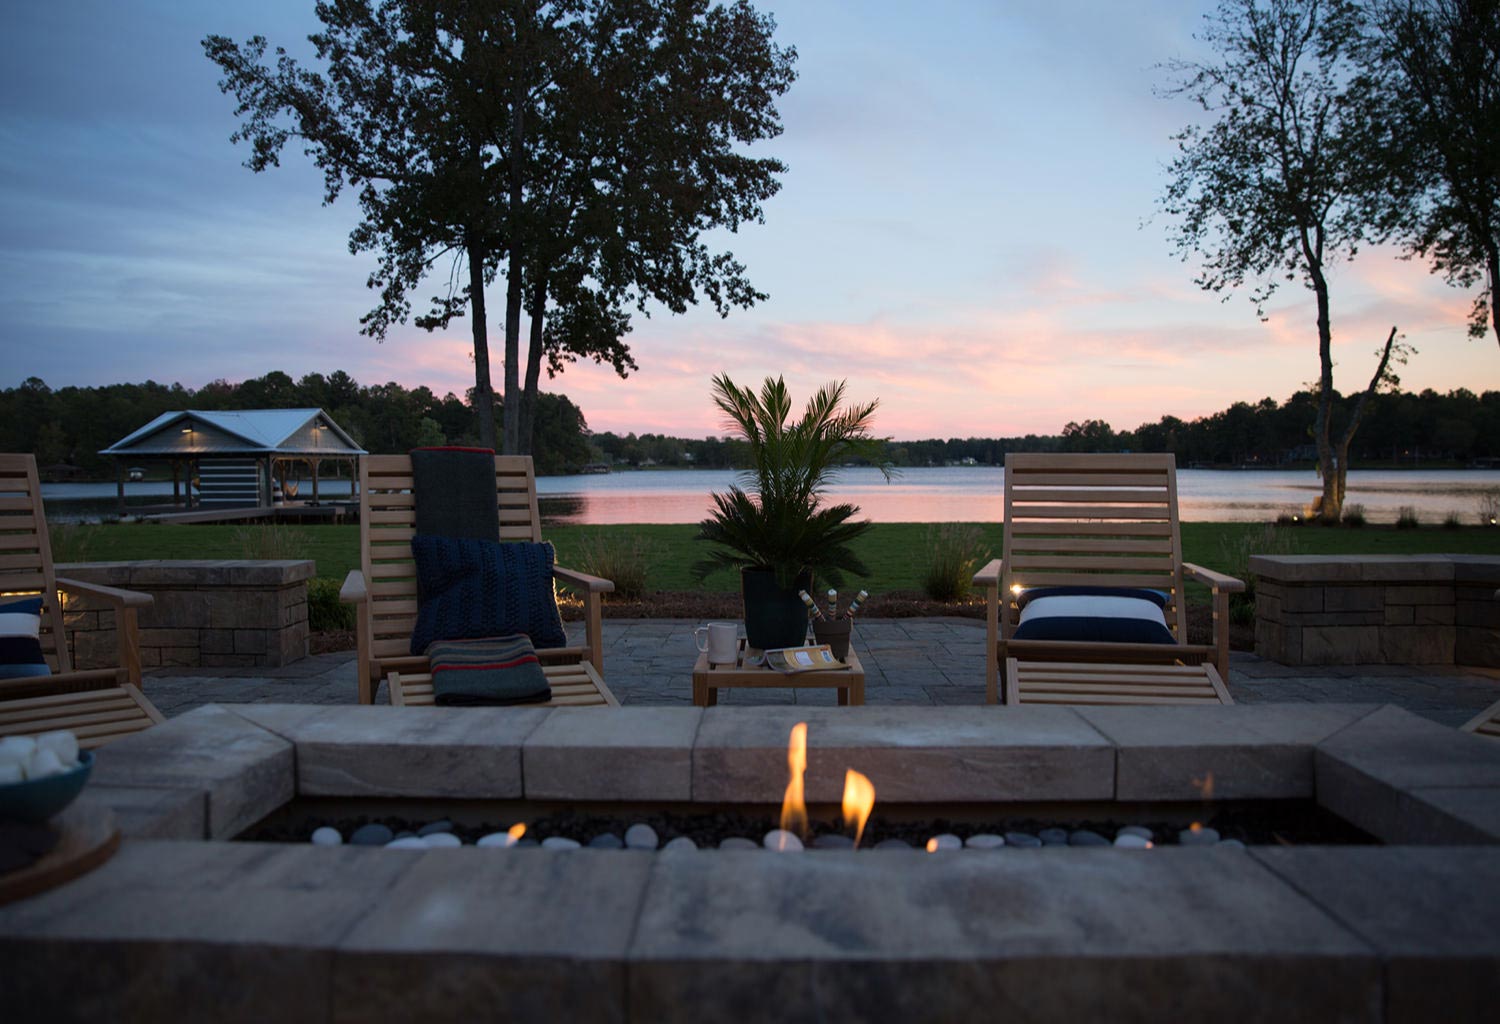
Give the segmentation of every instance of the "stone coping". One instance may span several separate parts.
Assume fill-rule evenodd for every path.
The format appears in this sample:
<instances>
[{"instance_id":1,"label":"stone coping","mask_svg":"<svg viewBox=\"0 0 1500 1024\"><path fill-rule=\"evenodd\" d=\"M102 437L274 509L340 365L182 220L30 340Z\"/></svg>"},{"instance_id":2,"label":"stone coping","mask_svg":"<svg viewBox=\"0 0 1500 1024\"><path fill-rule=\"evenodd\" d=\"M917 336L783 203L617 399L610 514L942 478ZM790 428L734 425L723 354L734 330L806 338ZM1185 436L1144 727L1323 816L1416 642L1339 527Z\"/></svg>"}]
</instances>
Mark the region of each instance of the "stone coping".
<instances>
[{"instance_id":1,"label":"stone coping","mask_svg":"<svg viewBox=\"0 0 1500 1024\"><path fill-rule=\"evenodd\" d=\"M1249 571L1260 577L1279 582L1447 582L1492 581L1500 578L1500 556L1459 554L1403 555L1350 554L1343 555L1251 555L1248 565Z\"/></svg>"},{"instance_id":2,"label":"stone coping","mask_svg":"<svg viewBox=\"0 0 1500 1024\"><path fill-rule=\"evenodd\" d=\"M313 578L316 574L316 562L308 559L268 560L141 560L118 562L84 562L59 564L55 567L58 575L125 589L191 585L234 586L283 586Z\"/></svg>"},{"instance_id":3,"label":"stone coping","mask_svg":"<svg viewBox=\"0 0 1500 1024\"><path fill-rule=\"evenodd\" d=\"M130 838L104 867L52 892L0 908L0 951L17 1020L96 1017L333 1020L469 1019L487 1015L613 1020L959 1019L982 1007L997 1017L1157 1020L1166 1008L1243 1020L1489 1020L1500 958L1500 768L1500 745L1385 706L1174 708L442 709L211 705L102 748L85 799L114 808ZM1219 796L1309 797L1394 845L1376 847L1053 849L941 854L480 850L413 851L169 840L231 837L295 795L533 798L720 802L760 785L755 798L773 804L785 783L785 735L791 719L808 721L810 798L846 763L910 802L1182 799L1211 770Z\"/></svg>"}]
</instances>

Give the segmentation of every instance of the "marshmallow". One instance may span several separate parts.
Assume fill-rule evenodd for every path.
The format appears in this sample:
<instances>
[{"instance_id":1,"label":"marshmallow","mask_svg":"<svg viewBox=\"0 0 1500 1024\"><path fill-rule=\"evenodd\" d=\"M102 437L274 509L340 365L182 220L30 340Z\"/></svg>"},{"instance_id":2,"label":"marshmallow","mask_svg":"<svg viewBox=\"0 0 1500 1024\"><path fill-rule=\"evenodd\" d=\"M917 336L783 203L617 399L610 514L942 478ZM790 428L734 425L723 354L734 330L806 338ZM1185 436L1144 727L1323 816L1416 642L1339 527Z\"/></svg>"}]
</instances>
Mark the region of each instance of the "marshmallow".
<instances>
[{"instance_id":1,"label":"marshmallow","mask_svg":"<svg viewBox=\"0 0 1500 1024\"><path fill-rule=\"evenodd\" d=\"M41 734L36 737L37 746L52 750L64 767L70 768L76 766L78 761L79 747L76 736L69 730L58 730Z\"/></svg>"},{"instance_id":2,"label":"marshmallow","mask_svg":"<svg viewBox=\"0 0 1500 1024\"><path fill-rule=\"evenodd\" d=\"M37 743L33 738L25 736L7 736L0 739L0 763L11 763L23 765L35 749Z\"/></svg>"},{"instance_id":3,"label":"marshmallow","mask_svg":"<svg viewBox=\"0 0 1500 1024\"><path fill-rule=\"evenodd\" d=\"M27 779L37 779L63 773L66 769L55 753L49 748L37 746L23 765Z\"/></svg>"}]
</instances>

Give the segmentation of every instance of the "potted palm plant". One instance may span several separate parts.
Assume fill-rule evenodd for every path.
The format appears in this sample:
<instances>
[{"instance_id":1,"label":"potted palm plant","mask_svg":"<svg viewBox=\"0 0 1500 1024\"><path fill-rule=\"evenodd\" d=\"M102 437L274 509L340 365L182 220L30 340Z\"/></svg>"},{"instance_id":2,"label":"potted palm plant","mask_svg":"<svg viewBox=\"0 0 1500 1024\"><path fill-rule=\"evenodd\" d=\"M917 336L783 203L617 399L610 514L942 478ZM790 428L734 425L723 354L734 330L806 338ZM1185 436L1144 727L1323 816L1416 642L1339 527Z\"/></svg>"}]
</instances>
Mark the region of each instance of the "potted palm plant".
<instances>
[{"instance_id":1,"label":"potted palm plant","mask_svg":"<svg viewBox=\"0 0 1500 1024\"><path fill-rule=\"evenodd\" d=\"M800 419L791 422L791 401L783 379L767 377L758 395L721 374L713 379L713 400L726 417L726 427L746 444L750 465L742 474L743 485L712 495L713 511L701 524L697 539L716 545L695 567L700 580L721 567L740 569L748 646L763 649L798 645L806 636L807 612L796 591L810 588L818 576L838 586L845 571L864 575L868 571L849 545L871 525L868 521L850 521L859 508L849 503L823 505L823 491L840 466L853 458L874 463L889 479L890 467L884 456L883 439L872 436L869 429L878 401L844 407L845 382L824 385L808 403Z\"/></svg>"}]
</instances>

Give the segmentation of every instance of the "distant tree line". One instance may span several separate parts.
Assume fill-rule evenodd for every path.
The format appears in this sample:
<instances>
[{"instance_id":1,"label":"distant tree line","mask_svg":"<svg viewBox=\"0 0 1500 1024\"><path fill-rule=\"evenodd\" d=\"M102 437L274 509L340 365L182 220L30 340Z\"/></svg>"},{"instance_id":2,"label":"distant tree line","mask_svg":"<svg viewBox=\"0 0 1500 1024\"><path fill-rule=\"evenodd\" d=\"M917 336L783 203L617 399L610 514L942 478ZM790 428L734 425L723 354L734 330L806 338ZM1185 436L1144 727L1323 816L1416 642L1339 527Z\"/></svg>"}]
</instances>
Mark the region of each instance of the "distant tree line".
<instances>
[{"instance_id":1,"label":"distant tree line","mask_svg":"<svg viewBox=\"0 0 1500 1024\"><path fill-rule=\"evenodd\" d=\"M1178 464L1222 467L1306 464L1317 461L1311 431L1317 404L1316 394L1304 390L1280 404L1268 397L1255 404L1240 402L1219 413L1189 421L1169 415L1131 430L1115 431L1109 423L1096 419L1068 423L1060 434L989 438L975 437L888 442L888 459L899 468L950 464L1002 465L1007 452L1063 451L1068 452L1122 451L1175 452ZM1399 392L1374 395L1366 408L1358 440L1350 455L1351 463L1416 464L1443 462L1466 464L1476 460L1500 458L1500 392L1488 391L1479 396L1463 388L1443 395L1429 389L1417 394ZM743 465L739 442L716 438L697 440L662 435L595 433L589 438L601 459L614 465L731 468ZM1336 426L1348 416L1357 396L1336 395L1333 407Z\"/></svg>"},{"instance_id":2,"label":"distant tree line","mask_svg":"<svg viewBox=\"0 0 1500 1024\"><path fill-rule=\"evenodd\" d=\"M188 409L209 410L320 407L363 447L374 453L403 452L422 445L478 444L478 426L471 393L462 398L450 393L440 398L426 386L408 389L395 382L364 387L341 369L325 376L316 372L295 380L281 370L235 384L219 379L196 390L152 381L96 387L66 387L53 390L40 378L30 377L17 387L0 391L0 450L35 453L39 467L76 466L92 477L113 477L113 461L97 453L165 412ZM541 393L536 412L534 456L539 473L575 472L594 456L587 443L588 428L581 411L565 396Z\"/></svg>"},{"instance_id":3,"label":"distant tree line","mask_svg":"<svg viewBox=\"0 0 1500 1024\"><path fill-rule=\"evenodd\" d=\"M373 452L402 452L422 445L479 443L471 390L463 399L449 392L440 399L426 386L409 389L395 383L363 387L344 371L293 378L278 370L237 384L219 380L196 390L153 382L53 389L34 376L15 388L0 390L0 451L33 452L40 466L73 465L98 478L113 476L112 461L96 453L166 411L321 407L362 446ZM1256 403L1239 402L1216 414L1188 421L1170 415L1122 432L1099 418L1068 422L1060 434L888 441L887 459L900 468L957 464L1002 465L1007 452L1058 451L1118 451L1175 452L1179 466L1281 466L1316 462L1311 433L1318 399L1305 390L1279 404L1267 397ZM1432 391L1383 393L1371 397L1351 459L1351 464L1465 464L1500 458L1500 390L1475 394L1463 388L1443 394ZM735 468L745 465L743 442L717 437L694 439L651 433L590 432L582 411L565 396L543 393L537 410L535 458L539 474L572 473L591 463L620 468ZM1357 396L1337 396L1334 416L1346 416Z\"/></svg>"}]
</instances>

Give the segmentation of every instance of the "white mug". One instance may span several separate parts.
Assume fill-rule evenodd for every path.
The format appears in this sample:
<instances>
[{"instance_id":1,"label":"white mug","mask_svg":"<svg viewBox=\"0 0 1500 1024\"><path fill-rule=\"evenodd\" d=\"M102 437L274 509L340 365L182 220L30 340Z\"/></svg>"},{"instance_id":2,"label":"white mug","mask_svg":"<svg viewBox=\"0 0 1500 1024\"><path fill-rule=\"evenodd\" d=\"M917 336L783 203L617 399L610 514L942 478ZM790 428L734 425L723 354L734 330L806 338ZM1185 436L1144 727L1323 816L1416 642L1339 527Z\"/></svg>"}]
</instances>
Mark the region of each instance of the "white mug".
<instances>
[{"instance_id":1,"label":"white mug","mask_svg":"<svg viewBox=\"0 0 1500 1024\"><path fill-rule=\"evenodd\" d=\"M693 633L697 650L708 653L708 661L712 664L732 664L736 661L738 652L738 628L736 623L714 622L695 629Z\"/></svg>"}]
</instances>

